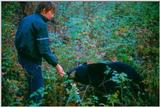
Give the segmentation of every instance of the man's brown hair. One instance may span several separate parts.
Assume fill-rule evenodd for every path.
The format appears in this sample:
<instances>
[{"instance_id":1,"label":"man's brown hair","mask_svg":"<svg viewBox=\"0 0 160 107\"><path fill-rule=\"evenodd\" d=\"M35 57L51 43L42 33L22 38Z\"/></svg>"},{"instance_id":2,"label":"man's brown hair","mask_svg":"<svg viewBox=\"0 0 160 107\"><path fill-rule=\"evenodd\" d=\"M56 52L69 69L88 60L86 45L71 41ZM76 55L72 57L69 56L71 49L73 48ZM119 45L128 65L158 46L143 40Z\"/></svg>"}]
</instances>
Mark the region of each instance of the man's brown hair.
<instances>
[{"instance_id":1,"label":"man's brown hair","mask_svg":"<svg viewBox=\"0 0 160 107\"><path fill-rule=\"evenodd\" d=\"M53 11L54 14L56 10L56 9L55 5L51 2L40 2L37 7L35 12L37 13L41 13L45 8L46 13L47 12L51 10Z\"/></svg>"}]
</instances>

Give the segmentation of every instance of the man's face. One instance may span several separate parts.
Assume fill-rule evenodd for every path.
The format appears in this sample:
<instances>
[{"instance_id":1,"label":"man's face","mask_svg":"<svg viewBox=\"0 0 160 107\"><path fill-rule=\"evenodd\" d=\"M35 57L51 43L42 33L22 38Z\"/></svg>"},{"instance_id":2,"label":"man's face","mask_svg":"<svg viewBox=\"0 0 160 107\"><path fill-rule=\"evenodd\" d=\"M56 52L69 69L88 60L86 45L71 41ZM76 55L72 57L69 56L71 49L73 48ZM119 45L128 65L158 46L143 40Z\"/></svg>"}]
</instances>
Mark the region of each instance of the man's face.
<instances>
[{"instance_id":1,"label":"man's face","mask_svg":"<svg viewBox=\"0 0 160 107\"><path fill-rule=\"evenodd\" d=\"M54 13L53 10L49 10L48 12L42 12L42 15L45 17L49 20L50 20L54 17Z\"/></svg>"}]
</instances>

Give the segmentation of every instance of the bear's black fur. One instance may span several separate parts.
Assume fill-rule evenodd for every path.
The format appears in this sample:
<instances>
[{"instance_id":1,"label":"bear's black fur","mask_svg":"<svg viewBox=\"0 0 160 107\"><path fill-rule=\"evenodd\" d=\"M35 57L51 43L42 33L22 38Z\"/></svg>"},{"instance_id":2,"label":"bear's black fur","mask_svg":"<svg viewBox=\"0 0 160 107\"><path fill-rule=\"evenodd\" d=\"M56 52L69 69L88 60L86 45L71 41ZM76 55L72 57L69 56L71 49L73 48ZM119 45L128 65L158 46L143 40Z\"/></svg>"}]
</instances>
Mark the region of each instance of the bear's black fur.
<instances>
[{"instance_id":1,"label":"bear's black fur","mask_svg":"<svg viewBox=\"0 0 160 107\"><path fill-rule=\"evenodd\" d=\"M69 77L73 73L75 73L73 79L77 82L79 82L83 84L89 84L93 86L99 90L107 92L114 91L118 86L118 84L114 81L112 81L112 76L113 78L114 74L113 72L115 71L119 74L123 72L124 73L126 74L128 79L132 81L129 83L133 89L133 90L137 91L138 87L137 89L136 85L140 85L141 88L141 79L137 72L129 65L121 62L112 62L108 63L99 63L87 64L85 63L78 66L68 72ZM105 74L105 71L108 69L110 69L109 73Z\"/></svg>"},{"instance_id":2,"label":"bear's black fur","mask_svg":"<svg viewBox=\"0 0 160 107\"><path fill-rule=\"evenodd\" d=\"M108 99L104 96L107 95L112 94L116 92L119 93L119 97L118 97L122 102L122 95L121 97L122 91L120 90L125 90L123 91L123 95L124 95L128 93L132 93L136 99L139 95L138 96L139 90L141 93L145 91L144 90L141 78L134 68L133 69L130 65L120 62L107 62L103 63L95 63L89 64L85 63L78 66L67 72L68 76L75 80L73 81L79 82L83 84L90 85L94 87L94 93L98 98L98 104L95 105L99 105L101 103L105 104L107 100ZM126 75L125 77L126 79L127 80L122 83L118 83L112 79L116 76L114 75L118 75L122 74L122 73ZM128 89L130 91L127 91ZM118 105L120 104L115 104ZM127 86L127 90L126 89Z\"/></svg>"}]
</instances>

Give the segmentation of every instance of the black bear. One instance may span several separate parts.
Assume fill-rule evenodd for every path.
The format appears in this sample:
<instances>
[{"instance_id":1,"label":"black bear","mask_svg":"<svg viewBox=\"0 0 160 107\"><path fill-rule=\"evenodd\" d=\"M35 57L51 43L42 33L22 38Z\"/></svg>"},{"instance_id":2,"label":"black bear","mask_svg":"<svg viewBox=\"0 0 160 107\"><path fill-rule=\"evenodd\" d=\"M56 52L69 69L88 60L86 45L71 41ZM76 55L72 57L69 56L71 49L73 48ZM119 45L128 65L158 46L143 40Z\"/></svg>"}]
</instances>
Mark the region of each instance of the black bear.
<instances>
[{"instance_id":1,"label":"black bear","mask_svg":"<svg viewBox=\"0 0 160 107\"><path fill-rule=\"evenodd\" d=\"M123 84L125 81L125 84L129 84L130 89L135 92L137 93L142 87L141 82L141 78L137 72L136 72L134 68L133 69L130 65L120 62L105 62L101 63L93 63L89 64L85 63L78 66L74 68L67 72L70 78L74 79L74 81L79 82L83 84L88 84L92 85L95 89L103 93L102 95L105 93L112 93L116 91L118 89L122 88L123 85L120 84Z\"/></svg>"}]
</instances>

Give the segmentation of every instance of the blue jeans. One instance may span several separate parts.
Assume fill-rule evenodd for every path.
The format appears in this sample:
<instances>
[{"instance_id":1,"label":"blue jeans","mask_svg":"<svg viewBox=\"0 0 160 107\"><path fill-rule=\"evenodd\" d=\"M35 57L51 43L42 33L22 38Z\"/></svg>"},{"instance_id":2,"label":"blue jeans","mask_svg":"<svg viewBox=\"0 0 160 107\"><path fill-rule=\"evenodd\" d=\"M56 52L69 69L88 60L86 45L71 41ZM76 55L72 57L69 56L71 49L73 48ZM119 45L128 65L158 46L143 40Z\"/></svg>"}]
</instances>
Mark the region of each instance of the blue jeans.
<instances>
[{"instance_id":1,"label":"blue jeans","mask_svg":"<svg viewBox=\"0 0 160 107\"><path fill-rule=\"evenodd\" d=\"M41 64L33 62L33 61L28 60L28 58L24 58L23 56L19 55L18 58L19 63L20 63L27 73L26 75L27 77L29 87L29 91L28 94L29 92L28 99L26 100L31 101L33 102L31 103L40 103L38 102L42 99L43 95L42 96L44 89L43 91L44 87L43 89L44 85L44 81L42 75ZM37 92L36 93L36 94L33 93ZM43 90L40 90L41 89Z\"/></svg>"}]
</instances>

